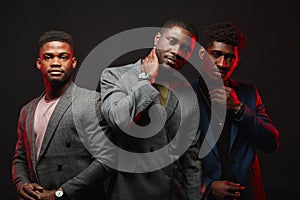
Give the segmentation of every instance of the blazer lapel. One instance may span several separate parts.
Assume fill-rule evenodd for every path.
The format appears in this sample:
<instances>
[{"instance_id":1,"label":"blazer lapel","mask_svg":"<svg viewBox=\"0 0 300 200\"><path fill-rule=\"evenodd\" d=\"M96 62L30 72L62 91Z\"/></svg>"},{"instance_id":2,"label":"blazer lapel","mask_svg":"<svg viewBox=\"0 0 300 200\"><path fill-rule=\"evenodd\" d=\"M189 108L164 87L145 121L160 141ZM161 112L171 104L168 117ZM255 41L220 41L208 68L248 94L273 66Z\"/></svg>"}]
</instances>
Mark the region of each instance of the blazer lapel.
<instances>
[{"instance_id":1,"label":"blazer lapel","mask_svg":"<svg viewBox=\"0 0 300 200\"><path fill-rule=\"evenodd\" d=\"M167 122L175 111L176 107L178 103L178 100L171 90L170 89L169 95L169 99L168 97L167 103L165 108L167 115L167 119L166 123Z\"/></svg>"},{"instance_id":2,"label":"blazer lapel","mask_svg":"<svg viewBox=\"0 0 300 200\"><path fill-rule=\"evenodd\" d=\"M199 101L198 101L200 109L200 126L202 126L203 142L201 146L201 151L200 152L204 155L199 155L202 157L206 156L210 151L214 151L213 152L218 159L220 159L216 143L218 139L214 133L211 127L210 128L212 118L210 118L211 106L210 102L209 102L207 97L209 92L205 89L203 81L199 79L197 83L197 88Z\"/></svg>"},{"instance_id":3,"label":"blazer lapel","mask_svg":"<svg viewBox=\"0 0 300 200\"><path fill-rule=\"evenodd\" d=\"M238 96L238 98L241 102L245 102L245 97L246 96L242 95L241 88L239 83L231 79L230 80L230 85L234 90L235 91L237 96ZM238 131L238 126L236 122L233 122L231 128L230 146L230 151L232 151L233 145L236 139Z\"/></svg>"},{"instance_id":4,"label":"blazer lapel","mask_svg":"<svg viewBox=\"0 0 300 200\"><path fill-rule=\"evenodd\" d=\"M238 129L238 127L236 123L232 123L231 130L230 145L229 150L230 148L230 152L232 150L235 139L236 140Z\"/></svg>"},{"instance_id":5,"label":"blazer lapel","mask_svg":"<svg viewBox=\"0 0 300 200\"><path fill-rule=\"evenodd\" d=\"M51 140L58 125L64 114L72 102L73 90L76 87L74 83L72 82L66 91L65 94L62 95L61 98L55 108L49 120L45 135L43 140L38 161L42 155L43 156L44 153L48 145Z\"/></svg>"},{"instance_id":6,"label":"blazer lapel","mask_svg":"<svg viewBox=\"0 0 300 200\"><path fill-rule=\"evenodd\" d=\"M217 147L217 140L214 136L216 135L210 130L212 129L208 129L204 137L203 142L201 146L201 155L198 156L202 157L206 156L211 150L213 152L218 159L220 159ZM202 150L203 149L205 150Z\"/></svg>"},{"instance_id":7,"label":"blazer lapel","mask_svg":"<svg viewBox=\"0 0 300 200\"><path fill-rule=\"evenodd\" d=\"M36 137L34 130L34 119L36 108L40 99L44 96L45 92L44 91L41 95L32 102L32 105L28 113L28 115L26 123L26 124L30 125L27 128L26 133L27 131L28 142L30 142L30 146L29 144L28 147L30 151L31 158L33 167L34 172L35 171L35 167L37 160L36 151L36 147L35 143Z\"/></svg>"}]
</instances>

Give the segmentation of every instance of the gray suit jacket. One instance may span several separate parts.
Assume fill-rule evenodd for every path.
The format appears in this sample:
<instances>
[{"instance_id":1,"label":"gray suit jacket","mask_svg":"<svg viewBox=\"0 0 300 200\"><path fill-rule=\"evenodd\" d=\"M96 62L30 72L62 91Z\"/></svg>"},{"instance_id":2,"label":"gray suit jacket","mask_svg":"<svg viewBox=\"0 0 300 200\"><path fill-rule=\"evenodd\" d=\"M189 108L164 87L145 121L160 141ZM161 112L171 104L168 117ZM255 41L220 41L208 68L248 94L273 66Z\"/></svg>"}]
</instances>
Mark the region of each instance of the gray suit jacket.
<instances>
[{"instance_id":1,"label":"gray suit jacket","mask_svg":"<svg viewBox=\"0 0 300 200\"><path fill-rule=\"evenodd\" d=\"M158 90L147 82L138 80L138 75L141 71L141 61L138 62L124 66L108 68L103 71L100 82L102 105L101 110L105 119L114 131L114 136L112 139L119 148L119 156L117 162L117 172L112 176L108 190L108 195L109 199L119 200L124 199L136 200L188 199L200 199L201 164L198 158L199 143L198 140L199 134L198 129L198 121L194 123L192 117L198 110L197 103L197 99L190 99L191 106L187 108L180 107L179 99L171 92L165 109L165 113L160 110L155 108L154 103L159 104L159 94ZM160 167L158 163L163 163L168 160L168 156L164 158L162 149L172 146L173 139L177 139L178 144L168 149L170 157L174 156L175 159L169 163ZM191 145L187 147L187 150L181 153L176 152L182 145L186 145L188 139L184 137L192 135L196 137L189 137ZM177 138L180 126L185 123L189 123L187 131ZM185 91L183 85L177 85L183 92ZM151 153L156 154L156 157L150 157ZM162 119L166 119L165 123L161 124ZM153 130L161 125L161 129ZM152 129L156 134L151 135ZM149 124L155 124L152 128Z\"/></svg>"},{"instance_id":2,"label":"gray suit jacket","mask_svg":"<svg viewBox=\"0 0 300 200\"><path fill-rule=\"evenodd\" d=\"M68 199L89 199L88 195L98 196L98 199L104 199L104 192L102 184L103 179L107 176L107 171L106 167L96 160L85 147L81 139L78 134L76 126L74 122L74 110L72 110L72 103L75 97L77 102L81 102L88 110L91 105L95 109L95 104L99 99L99 93L80 88L73 83L71 83L68 89L61 97L49 121L42 145L39 158L36 158L35 137L33 126L35 109L43 94L39 97L34 99L22 108L19 116L17 137L18 137L12 163L12 180L18 192L24 183L35 182L49 190L56 189L62 186ZM76 113L76 117L81 118L85 121L98 119L88 119L88 113ZM107 126L103 126L103 132L107 132ZM99 121L102 120L100 115Z\"/></svg>"}]
</instances>

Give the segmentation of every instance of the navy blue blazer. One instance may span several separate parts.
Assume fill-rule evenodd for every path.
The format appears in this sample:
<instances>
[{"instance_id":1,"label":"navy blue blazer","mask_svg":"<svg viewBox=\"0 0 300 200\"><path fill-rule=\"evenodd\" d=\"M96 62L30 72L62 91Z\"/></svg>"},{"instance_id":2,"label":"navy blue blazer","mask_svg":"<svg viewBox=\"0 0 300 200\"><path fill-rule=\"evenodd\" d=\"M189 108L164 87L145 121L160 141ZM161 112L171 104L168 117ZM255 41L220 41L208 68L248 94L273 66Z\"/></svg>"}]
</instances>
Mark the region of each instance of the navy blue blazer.
<instances>
[{"instance_id":1,"label":"navy blue blazer","mask_svg":"<svg viewBox=\"0 0 300 200\"><path fill-rule=\"evenodd\" d=\"M233 88L237 95L239 100L244 103L244 111L240 119L233 119L231 124L230 143L230 158L233 164L233 171L236 178L237 182L246 187L246 190L241 192L241 199L266 199L256 148L268 153L274 152L279 146L279 132L266 112L265 107L255 86L239 83L231 79L229 81L231 87ZM203 175L203 180L206 187L210 185L212 181L221 180L222 172L222 164L219 155L217 145L212 144L212 150L202 159ZM191 83L197 94L199 102L200 112L200 126L202 131L201 140L203 141L207 132L210 119L210 117L205 108L205 103L203 95L201 92L201 79L197 79Z\"/></svg>"}]
</instances>

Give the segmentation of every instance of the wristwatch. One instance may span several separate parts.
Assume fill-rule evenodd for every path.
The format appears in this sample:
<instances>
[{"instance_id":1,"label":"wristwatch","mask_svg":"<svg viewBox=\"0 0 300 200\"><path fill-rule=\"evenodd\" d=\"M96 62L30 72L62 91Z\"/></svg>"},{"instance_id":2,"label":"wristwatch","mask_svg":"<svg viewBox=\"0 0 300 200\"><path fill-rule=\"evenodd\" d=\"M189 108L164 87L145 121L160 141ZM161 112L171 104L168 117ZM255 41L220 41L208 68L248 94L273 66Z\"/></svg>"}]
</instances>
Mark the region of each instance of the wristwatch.
<instances>
[{"instance_id":1,"label":"wristwatch","mask_svg":"<svg viewBox=\"0 0 300 200\"><path fill-rule=\"evenodd\" d=\"M62 198L62 197L64 193L62 189L63 188L60 188L56 190L55 193L55 197L58 199Z\"/></svg>"},{"instance_id":2,"label":"wristwatch","mask_svg":"<svg viewBox=\"0 0 300 200\"><path fill-rule=\"evenodd\" d=\"M153 82L153 80L151 75L146 72L143 72L138 75L139 80L147 80L151 82L152 84Z\"/></svg>"}]
</instances>

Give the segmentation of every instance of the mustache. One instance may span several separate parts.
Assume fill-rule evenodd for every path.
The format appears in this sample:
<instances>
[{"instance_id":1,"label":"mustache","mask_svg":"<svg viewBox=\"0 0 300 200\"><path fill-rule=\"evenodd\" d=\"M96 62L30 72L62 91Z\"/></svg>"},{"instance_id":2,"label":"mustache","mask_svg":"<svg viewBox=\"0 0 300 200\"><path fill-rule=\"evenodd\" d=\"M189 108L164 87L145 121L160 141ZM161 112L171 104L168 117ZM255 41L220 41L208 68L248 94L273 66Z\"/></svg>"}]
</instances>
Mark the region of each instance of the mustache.
<instances>
[{"instance_id":1,"label":"mustache","mask_svg":"<svg viewBox=\"0 0 300 200\"><path fill-rule=\"evenodd\" d=\"M182 57L178 55L168 54L164 56L166 57L165 58L170 60L174 62L176 66L179 66L183 64L186 60Z\"/></svg>"}]
</instances>

